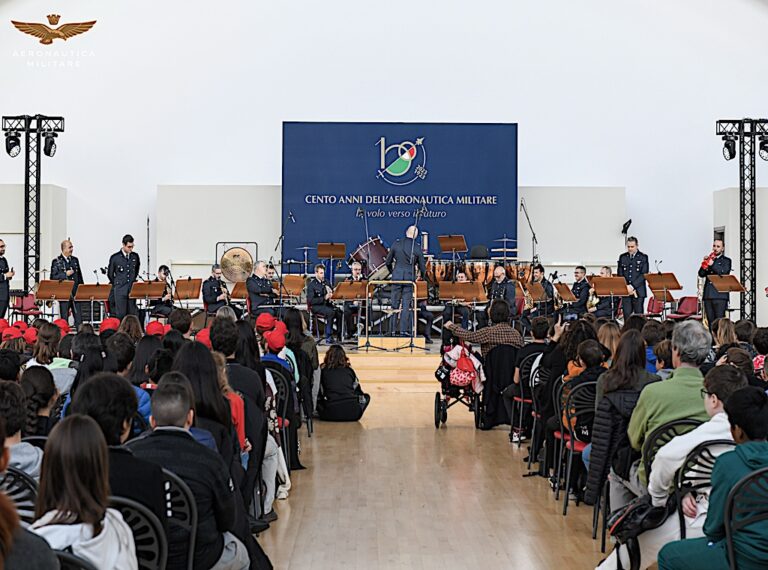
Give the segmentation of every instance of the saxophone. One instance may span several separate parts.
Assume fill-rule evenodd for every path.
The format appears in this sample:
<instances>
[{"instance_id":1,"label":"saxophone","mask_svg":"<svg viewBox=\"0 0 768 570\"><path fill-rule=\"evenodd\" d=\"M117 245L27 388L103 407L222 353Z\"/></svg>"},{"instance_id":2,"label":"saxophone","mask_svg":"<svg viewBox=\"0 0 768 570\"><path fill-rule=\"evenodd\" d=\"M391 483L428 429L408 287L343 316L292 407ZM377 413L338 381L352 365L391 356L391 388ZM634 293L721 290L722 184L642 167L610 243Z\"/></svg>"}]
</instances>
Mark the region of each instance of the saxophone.
<instances>
[{"instance_id":1,"label":"saxophone","mask_svg":"<svg viewBox=\"0 0 768 570\"><path fill-rule=\"evenodd\" d=\"M590 294L587 303L587 309L589 310L597 307L598 304L600 300L596 293L594 289L590 289Z\"/></svg>"},{"instance_id":2,"label":"saxophone","mask_svg":"<svg viewBox=\"0 0 768 570\"><path fill-rule=\"evenodd\" d=\"M530 311L533 310L534 306L534 302L531 295L528 291L527 288L523 287L524 296L525 302L524 306L524 310Z\"/></svg>"}]
</instances>

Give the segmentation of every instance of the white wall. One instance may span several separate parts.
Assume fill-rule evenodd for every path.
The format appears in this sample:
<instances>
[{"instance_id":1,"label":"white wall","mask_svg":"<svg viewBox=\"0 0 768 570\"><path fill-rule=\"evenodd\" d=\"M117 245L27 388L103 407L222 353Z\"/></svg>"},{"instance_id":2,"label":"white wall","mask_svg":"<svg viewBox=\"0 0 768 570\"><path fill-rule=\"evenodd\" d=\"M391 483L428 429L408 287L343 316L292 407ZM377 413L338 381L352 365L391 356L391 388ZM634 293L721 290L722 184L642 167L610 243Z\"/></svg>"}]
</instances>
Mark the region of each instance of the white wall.
<instances>
[{"instance_id":1,"label":"white wall","mask_svg":"<svg viewBox=\"0 0 768 570\"><path fill-rule=\"evenodd\" d=\"M739 229L740 219L739 192L738 188L727 188L715 192L713 196L713 203L715 215L713 228L725 227L725 254L733 260L733 275L740 279L740 233ZM768 284L768 257L763 252L768 252L768 209L764 206L757 208L757 271L756 275L757 287L755 292L757 304L757 323L761 326L768 326L768 298L764 292ZM765 204L768 199L768 188L757 188L757 204ZM740 304L739 294L731 294L730 307L738 309ZM707 248L703 248L700 258L705 257ZM740 318L739 312L735 312L733 318Z\"/></svg>"},{"instance_id":2,"label":"white wall","mask_svg":"<svg viewBox=\"0 0 768 570\"><path fill-rule=\"evenodd\" d=\"M7 0L0 2L1 113L61 113L68 121L55 158L44 160L43 181L69 188L69 227L86 269L103 265L126 231L136 235L138 252L144 253L146 215L154 222L157 185L275 185L281 183L281 123L285 120L477 121L519 122L519 180L521 186L626 187L627 213L646 252L680 275L692 275L711 236L712 191L735 184L737 165L723 161L714 128L716 118L766 115L766 75L755 71L768 47L768 3L763 0L696 0L629 2L606 0L527 2L520 0L421 0L393 10L377 2L349 0L275 2L178 0L43 1ZM53 9L62 14L62 23L98 19L93 31L47 48L10 27L8 20L42 21ZM0 184L23 181L22 159L11 160L0 151ZM206 201L197 205L213 223L222 223L222 212ZM608 214L599 204L595 204L597 220ZM760 164L757 177L768 175L768 168Z\"/></svg>"},{"instance_id":3,"label":"white wall","mask_svg":"<svg viewBox=\"0 0 768 570\"><path fill-rule=\"evenodd\" d=\"M24 266L24 251L25 201L23 184L0 184L0 239L4 240L7 246L6 257L10 266L14 268L16 274L11 283L11 288L23 288ZM60 254L60 242L70 236L67 232L67 189L55 185L43 184L41 188L41 215L40 219L41 231L40 249L41 253L41 264L39 269L50 271L52 259ZM76 244L76 255L80 255L80 244Z\"/></svg>"}]
</instances>

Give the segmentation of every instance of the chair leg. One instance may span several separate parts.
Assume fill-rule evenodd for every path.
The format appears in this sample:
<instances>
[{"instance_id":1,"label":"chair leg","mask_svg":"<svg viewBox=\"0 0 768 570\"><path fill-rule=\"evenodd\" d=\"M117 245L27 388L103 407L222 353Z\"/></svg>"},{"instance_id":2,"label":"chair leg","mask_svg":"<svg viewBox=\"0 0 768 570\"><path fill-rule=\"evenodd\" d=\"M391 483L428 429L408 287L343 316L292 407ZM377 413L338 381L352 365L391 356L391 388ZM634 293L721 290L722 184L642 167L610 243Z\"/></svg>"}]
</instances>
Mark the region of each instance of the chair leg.
<instances>
[{"instance_id":1,"label":"chair leg","mask_svg":"<svg viewBox=\"0 0 768 570\"><path fill-rule=\"evenodd\" d=\"M533 425L531 435L531 440L527 468L530 473L532 465L534 453L536 452L537 443L536 436L537 419L534 415L533 421Z\"/></svg>"},{"instance_id":2,"label":"chair leg","mask_svg":"<svg viewBox=\"0 0 768 570\"><path fill-rule=\"evenodd\" d=\"M517 448L520 449L522 444L522 437L523 431L522 427L523 423L522 421L525 405L521 398L521 402L519 402L518 424L517 427L518 437Z\"/></svg>"},{"instance_id":3,"label":"chair leg","mask_svg":"<svg viewBox=\"0 0 768 570\"><path fill-rule=\"evenodd\" d=\"M559 440L557 459L557 467L555 485L555 499L559 501L560 491L561 489L562 471L564 456L564 452L565 442L564 437Z\"/></svg>"},{"instance_id":4,"label":"chair leg","mask_svg":"<svg viewBox=\"0 0 768 570\"><path fill-rule=\"evenodd\" d=\"M602 497L602 492L597 498L593 510L592 535L592 539L595 540L597 536L597 530L599 523L599 519L601 507Z\"/></svg>"},{"instance_id":5,"label":"chair leg","mask_svg":"<svg viewBox=\"0 0 768 570\"><path fill-rule=\"evenodd\" d=\"M565 492L563 508L563 516L567 515L567 510L569 502L570 487L571 479L571 472L573 460L573 457L575 453L572 447L574 444L572 439L571 441L571 445L567 446L568 448L568 456L566 472L565 477Z\"/></svg>"},{"instance_id":6,"label":"chair leg","mask_svg":"<svg viewBox=\"0 0 768 570\"><path fill-rule=\"evenodd\" d=\"M283 450L282 450L286 460L286 468L290 476L291 467L290 466L290 441L288 429L284 427L282 429L282 436Z\"/></svg>"},{"instance_id":7,"label":"chair leg","mask_svg":"<svg viewBox=\"0 0 768 570\"><path fill-rule=\"evenodd\" d=\"M609 515L611 511L610 502L610 491L609 482L607 478L604 484L603 503L602 507L603 513L601 547L601 552L606 553L606 543L608 520Z\"/></svg>"}]
</instances>

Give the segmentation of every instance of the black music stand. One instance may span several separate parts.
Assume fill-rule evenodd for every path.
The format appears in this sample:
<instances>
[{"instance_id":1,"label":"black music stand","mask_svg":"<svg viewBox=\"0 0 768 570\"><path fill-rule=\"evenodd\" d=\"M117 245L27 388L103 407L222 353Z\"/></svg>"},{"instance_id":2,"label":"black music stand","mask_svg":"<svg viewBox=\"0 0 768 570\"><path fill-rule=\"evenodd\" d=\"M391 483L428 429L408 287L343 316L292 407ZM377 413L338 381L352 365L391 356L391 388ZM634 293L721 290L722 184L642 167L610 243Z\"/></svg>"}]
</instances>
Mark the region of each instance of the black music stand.
<instances>
[{"instance_id":1,"label":"black music stand","mask_svg":"<svg viewBox=\"0 0 768 570\"><path fill-rule=\"evenodd\" d=\"M454 268L457 266L457 253L466 253L468 250L464 235L446 235L438 236L438 242L442 253L444 254L450 252ZM454 269L452 281L455 282L456 271Z\"/></svg>"}]
</instances>

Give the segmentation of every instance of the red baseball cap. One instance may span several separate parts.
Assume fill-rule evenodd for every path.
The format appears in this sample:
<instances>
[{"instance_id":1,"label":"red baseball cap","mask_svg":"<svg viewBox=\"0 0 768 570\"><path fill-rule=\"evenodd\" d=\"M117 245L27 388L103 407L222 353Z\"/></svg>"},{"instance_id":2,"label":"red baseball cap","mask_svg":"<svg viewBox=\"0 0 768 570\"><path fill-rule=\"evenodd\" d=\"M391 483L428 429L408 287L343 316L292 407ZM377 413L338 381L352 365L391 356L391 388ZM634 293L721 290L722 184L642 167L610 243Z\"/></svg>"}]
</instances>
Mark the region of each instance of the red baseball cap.
<instances>
[{"instance_id":1,"label":"red baseball cap","mask_svg":"<svg viewBox=\"0 0 768 570\"><path fill-rule=\"evenodd\" d=\"M284 348L286 344L285 341L285 335L276 330L271 331L264 334L266 339L268 348L273 351L278 352Z\"/></svg>"},{"instance_id":2,"label":"red baseball cap","mask_svg":"<svg viewBox=\"0 0 768 570\"><path fill-rule=\"evenodd\" d=\"M62 318L54 320L52 324L56 325L60 329L62 337L70 333L71 329L67 321Z\"/></svg>"},{"instance_id":3,"label":"red baseball cap","mask_svg":"<svg viewBox=\"0 0 768 570\"><path fill-rule=\"evenodd\" d=\"M281 332L284 336L287 335L288 331L287 327L283 321L279 320L278 319L275 323L274 329L273 330L277 332Z\"/></svg>"},{"instance_id":4,"label":"red baseball cap","mask_svg":"<svg viewBox=\"0 0 768 570\"><path fill-rule=\"evenodd\" d=\"M165 332L163 324L158 321L152 321L147 324L146 329L146 334L149 336L164 336Z\"/></svg>"},{"instance_id":5,"label":"red baseball cap","mask_svg":"<svg viewBox=\"0 0 768 570\"><path fill-rule=\"evenodd\" d=\"M268 313L261 313L257 318L256 323L256 327L257 331L263 333L273 329L276 321L274 316Z\"/></svg>"},{"instance_id":6,"label":"red baseball cap","mask_svg":"<svg viewBox=\"0 0 768 570\"><path fill-rule=\"evenodd\" d=\"M14 340L22 338L22 333L20 329L12 326L5 329L2 333L2 341Z\"/></svg>"},{"instance_id":7,"label":"red baseball cap","mask_svg":"<svg viewBox=\"0 0 768 570\"><path fill-rule=\"evenodd\" d=\"M201 343L208 348L212 350L212 347L210 339L210 328L204 328L197 332L195 336L195 340Z\"/></svg>"},{"instance_id":8,"label":"red baseball cap","mask_svg":"<svg viewBox=\"0 0 768 570\"><path fill-rule=\"evenodd\" d=\"M0 333L6 329L10 326L7 320L3 318L4 319L0 319Z\"/></svg>"},{"instance_id":9,"label":"red baseball cap","mask_svg":"<svg viewBox=\"0 0 768 570\"><path fill-rule=\"evenodd\" d=\"M170 324L166 324L163 328L163 335L167 334L172 328Z\"/></svg>"},{"instance_id":10,"label":"red baseball cap","mask_svg":"<svg viewBox=\"0 0 768 570\"><path fill-rule=\"evenodd\" d=\"M12 327L14 327L21 331L25 331L29 328L26 322L22 321L17 321L12 324Z\"/></svg>"},{"instance_id":11,"label":"red baseball cap","mask_svg":"<svg viewBox=\"0 0 768 570\"><path fill-rule=\"evenodd\" d=\"M108 330L117 330L120 325L120 320L114 317L110 317L105 319L101 322L100 329L100 333Z\"/></svg>"},{"instance_id":12,"label":"red baseball cap","mask_svg":"<svg viewBox=\"0 0 768 570\"><path fill-rule=\"evenodd\" d=\"M29 345L33 345L37 342L38 332L34 327L29 327L22 335L25 342Z\"/></svg>"}]
</instances>

